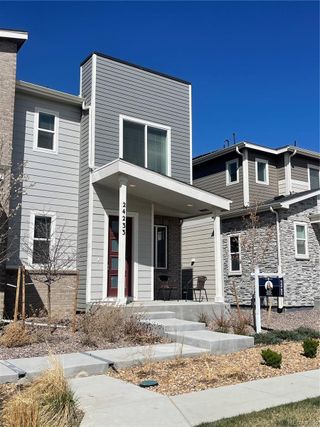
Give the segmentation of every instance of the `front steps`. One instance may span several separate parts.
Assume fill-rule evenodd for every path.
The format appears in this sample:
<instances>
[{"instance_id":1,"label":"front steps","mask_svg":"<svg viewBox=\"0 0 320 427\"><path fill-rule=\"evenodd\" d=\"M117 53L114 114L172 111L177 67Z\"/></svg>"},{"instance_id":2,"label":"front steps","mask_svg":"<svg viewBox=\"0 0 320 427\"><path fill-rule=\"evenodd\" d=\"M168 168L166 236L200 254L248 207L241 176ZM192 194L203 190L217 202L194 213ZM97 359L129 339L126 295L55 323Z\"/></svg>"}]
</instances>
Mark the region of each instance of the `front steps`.
<instances>
[{"instance_id":1,"label":"front steps","mask_svg":"<svg viewBox=\"0 0 320 427\"><path fill-rule=\"evenodd\" d=\"M166 312L168 317L165 317L164 312L148 312L145 317L145 322L161 327L164 335L176 342L204 349L213 354L223 354L230 353L254 346L254 339L253 337L222 333L210 331L206 328L204 323L178 319L172 316L172 312Z\"/></svg>"}]
</instances>

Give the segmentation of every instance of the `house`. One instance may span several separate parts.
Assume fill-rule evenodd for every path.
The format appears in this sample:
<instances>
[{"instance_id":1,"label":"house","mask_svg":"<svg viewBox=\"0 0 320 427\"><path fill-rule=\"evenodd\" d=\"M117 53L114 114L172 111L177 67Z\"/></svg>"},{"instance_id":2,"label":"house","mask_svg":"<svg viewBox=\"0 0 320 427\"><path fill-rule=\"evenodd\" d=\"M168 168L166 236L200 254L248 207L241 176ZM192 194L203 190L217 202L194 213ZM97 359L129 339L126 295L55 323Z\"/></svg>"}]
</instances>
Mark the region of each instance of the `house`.
<instances>
[{"instance_id":1,"label":"house","mask_svg":"<svg viewBox=\"0 0 320 427\"><path fill-rule=\"evenodd\" d=\"M0 135L7 157L0 160L14 175L21 165L27 177L17 194L12 190L11 207L17 213L9 219L8 238L10 245L6 262L2 264L7 276L2 282L2 296L6 289L6 306L12 305L13 290L6 285L15 283L18 265L25 265L28 271L27 306L46 306L46 291L41 268L59 242L67 242L67 246L60 252L67 257L77 251L77 257L62 270L52 289L53 311L67 311L72 307L78 277L77 308L83 310L93 302L110 300L124 303L132 300L149 301L159 298L159 275L168 275L174 290L172 298L181 298L181 225L184 219L208 214L218 216L230 208L230 199L192 186L192 119L191 84L183 80L96 52L89 55L80 65L80 95L76 96L27 82L16 81L16 54L28 37L27 32L0 30L0 112L1 122Z\"/></svg>"},{"instance_id":2,"label":"house","mask_svg":"<svg viewBox=\"0 0 320 427\"><path fill-rule=\"evenodd\" d=\"M251 304L253 292L253 280L250 275L254 270L254 264L259 264L260 270L265 273L278 273L284 276L285 292L284 301L279 301L288 307L299 306L313 306L315 297L319 297L320 263L320 221L319 206L320 158L319 153L294 146L287 146L275 149L246 142L240 142L200 156L193 159L193 171L194 185L204 190L209 191L232 200L231 210L221 214L221 246L218 257L212 236L215 232L211 215L203 219L185 221L182 242L182 254L183 264L187 265L189 257L195 258L194 268L197 274L205 274L210 277L218 277L220 281L219 294L215 296L216 301L235 302L234 293L236 289L240 303L247 305ZM220 288L224 289L222 297Z\"/></svg>"}]
</instances>

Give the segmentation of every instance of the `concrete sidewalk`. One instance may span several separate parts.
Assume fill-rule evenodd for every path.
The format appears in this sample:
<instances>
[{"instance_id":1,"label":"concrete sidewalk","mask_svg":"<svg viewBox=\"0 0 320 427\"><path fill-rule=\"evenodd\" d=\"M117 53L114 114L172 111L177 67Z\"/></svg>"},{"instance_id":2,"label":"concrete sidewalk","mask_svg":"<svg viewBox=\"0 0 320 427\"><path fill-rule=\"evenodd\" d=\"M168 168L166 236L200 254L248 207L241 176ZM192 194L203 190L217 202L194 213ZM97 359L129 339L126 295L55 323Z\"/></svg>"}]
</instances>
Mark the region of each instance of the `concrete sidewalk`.
<instances>
[{"instance_id":1,"label":"concrete sidewalk","mask_svg":"<svg viewBox=\"0 0 320 427\"><path fill-rule=\"evenodd\" d=\"M313 397L320 396L319 382L320 378L320 371L316 370L265 379L234 385L174 396L168 397L104 375L73 379L71 384L85 413L81 427L100 427L104 426L117 427L191 427L203 422L207 422L260 410Z\"/></svg>"}]
</instances>

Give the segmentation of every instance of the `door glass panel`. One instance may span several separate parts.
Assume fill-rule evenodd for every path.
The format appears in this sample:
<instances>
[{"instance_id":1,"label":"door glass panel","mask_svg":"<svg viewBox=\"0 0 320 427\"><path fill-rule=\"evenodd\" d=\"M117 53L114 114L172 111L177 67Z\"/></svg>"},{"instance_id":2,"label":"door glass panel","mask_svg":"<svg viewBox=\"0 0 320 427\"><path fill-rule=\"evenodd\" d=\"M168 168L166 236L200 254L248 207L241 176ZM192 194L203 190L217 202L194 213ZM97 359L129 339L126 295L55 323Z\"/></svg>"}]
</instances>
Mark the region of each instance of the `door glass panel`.
<instances>
[{"instance_id":1,"label":"door glass panel","mask_svg":"<svg viewBox=\"0 0 320 427\"><path fill-rule=\"evenodd\" d=\"M112 220L111 223L111 229L114 234L118 234L118 230L119 226L117 218L116 220Z\"/></svg>"},{"instance_id":2,"label":"door glass panel","mask_svg":"<svg viewBox=\"0 0 320 427\"><path fill-rule=\"evenodd\" d=\"M111 260L111 269L113 270L117 270L118 268L118 258L114 257L112 257Z\"/></svg>"},{"instance_id":3,"label":"door glass panel","mask_svg":"<svg viewBox=\"0 0 320 427\"><path fill-rule=\"evenodd\" d=\"M118 276L112 276L110 277L111 281L111 288L117 288L118 286Z\"/></svg>"},{"instance_id":4,"label":"door glass panel","mask_svg":"<svg viewBox=\"0 0 320 427\"><path fill-rule=\"evenodd\" d=\"M112 252L118 252L118 241L116 240L112 240L111 243L111 248Z\"/></svg>"}]
</instances>

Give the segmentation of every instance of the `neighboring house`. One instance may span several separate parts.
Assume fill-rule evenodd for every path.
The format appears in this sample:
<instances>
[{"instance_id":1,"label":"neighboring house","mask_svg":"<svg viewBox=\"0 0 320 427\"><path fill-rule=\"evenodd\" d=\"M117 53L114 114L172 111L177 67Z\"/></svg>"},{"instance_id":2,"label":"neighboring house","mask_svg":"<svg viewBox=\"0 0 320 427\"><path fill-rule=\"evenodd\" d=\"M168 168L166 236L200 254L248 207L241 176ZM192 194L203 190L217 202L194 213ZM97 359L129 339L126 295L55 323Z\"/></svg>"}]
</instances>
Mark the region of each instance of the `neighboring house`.
<instances>
[{"instance_id":1,"label":"neighboring house","mask_svg":"<svg viewBox=\"0 0 320 427\"><path fill-rule=\"evenodd\" d=\"M319 204L320 158L319 153L292 146L288 146L274 149L245 142L240 143L197 157L193 159L193 171L194 185L232 200L231 211L221 214L221 255L217 256L217 247L214 251L212 218L190 221L184 225L182 244L183 261L187 266L187 261L190 257L195 259L194 268L197 274L204 274L210 277L220 277L226 303L234 303L233 287L235 284L241 304L250 304L253 293L253 281L251 277L254 260L259 263L260 270L266 273L277 273L284 274L285 291L284 306L313 306L315 297L319 296L320 260L320 225ZM248 214L257 210L258 221L256 236L253 238L252 227ZM204 245L211 250L201 251ZM217 301L222 300L218 294Z\"/></svg>"},{"instance_id":2,"label":"neighboring house","mask_svg":"<svg viewBox=\"0 0 320 427\"><path fill-rule=\"evenodd\" d=\"M28 178L24 183L19 200L12 199L12 204L18 203L19 213L10 224L12 248L11 255L6 265L9 284L15 282L18 265L25 265L29 273L27 293L27 303L37 308L45 305L46 286L40 273L40 268L56 243L58 233L62 230L68 243L66 254L77 248L77 258L54 285L52 291L53 311L66 311L72 307L78 272L79 276L78 309L85 309L91 302L110 300L124 302L132 300L151 301L158 298L159 275L169 275L171 284L175 289L171 296L178 299L181 294L181 225L183 219L208 214L216 216L230 209L230 200L192 186L192 140L191 83L99 53L92 53L80 66L80 97L16 80L16 50L27 37L27 33L0 29L0 79L10 78L6 85L10 93L10 103L0 104L8 118L6 124L14 135L7 140L12 147L12 171L22 163ZM6 287L6 302L9 307L13 297L12 288ZM6 61L8 46L14 47L10 53L11 62ZM14 118L10 119L9 111L14 111ZM41 248L41 257L35 248ZM215 292L212 282L211 294Z\"/></svg>"}]
</instances>

